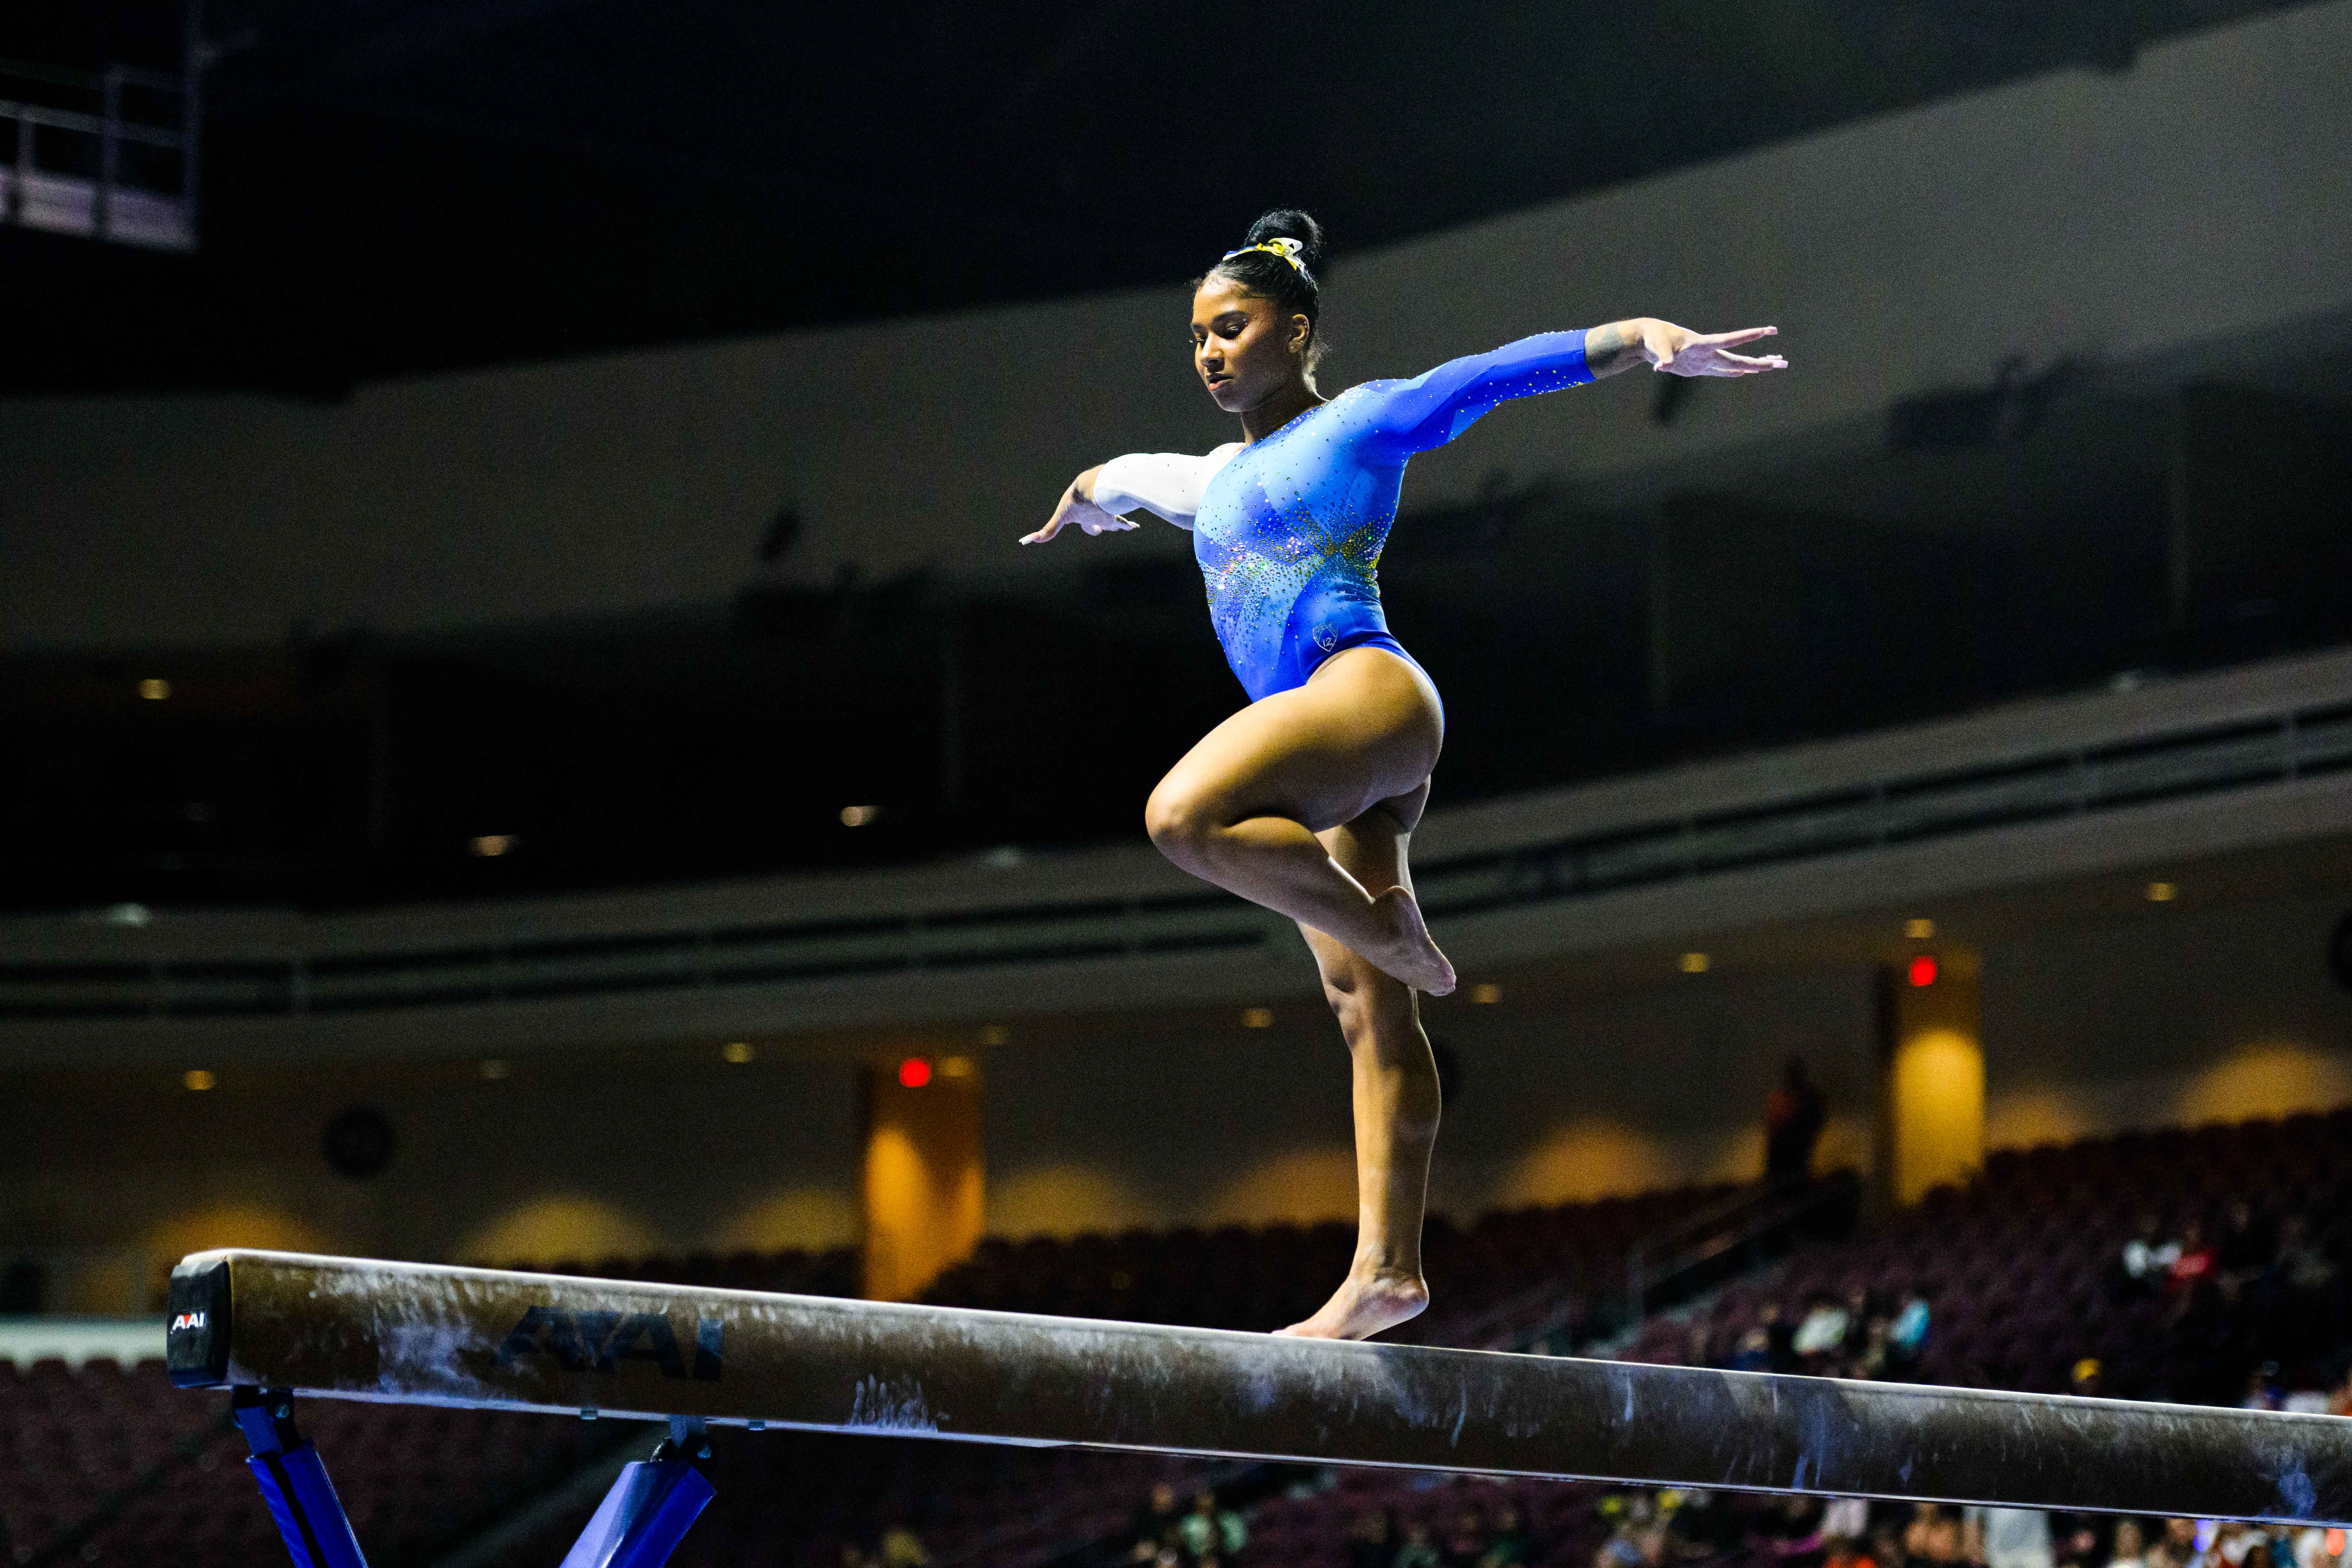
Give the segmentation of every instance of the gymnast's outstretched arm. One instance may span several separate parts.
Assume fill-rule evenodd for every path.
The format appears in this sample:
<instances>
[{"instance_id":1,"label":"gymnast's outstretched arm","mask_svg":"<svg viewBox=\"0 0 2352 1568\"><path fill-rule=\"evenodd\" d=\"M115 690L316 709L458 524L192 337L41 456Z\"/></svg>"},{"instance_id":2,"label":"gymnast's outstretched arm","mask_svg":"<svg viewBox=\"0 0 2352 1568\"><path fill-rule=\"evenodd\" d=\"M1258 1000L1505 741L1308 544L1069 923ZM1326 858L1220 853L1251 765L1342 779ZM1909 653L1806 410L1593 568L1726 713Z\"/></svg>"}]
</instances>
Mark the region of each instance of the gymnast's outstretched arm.
<instances>
[{"instance_id":1,"label":"gymnast's outstretched arm","mask_svg":"<svg viewBox=\"0 0 2352 1568\"><path fill-rule=\"evenodd\" d=\"M1080 473L1063 492L1046 525L1017 541L1023 546L1052 541L1066 526L1076 525L1089 536L1134 529L1137 525L1095 502L1095 484L1104 467L1099 465Z\"/></svg>"},{"instance_id":2,"label":"gymnast's outstretched arm","mask_svg":"<svg viewBox=\"0 0 2352 1568\"><path fill-rule=\"evenodd\" d=\"M1655 370L1687 376L1740 376L1785 368L1786 361L1776 355L1751 358L1727 351L1777 332L1773 326L1704 335L1654 318L1634 318L1581 331L1538 334L1489 352L1449 362L1409 381L1375 385L1368 425L1374 437L1402 456L1443 445L1503 401L1582 384L1647 363Z\"/></svg>"},{"instance_id":3,"label":"gymnast's outstretched arm","mask_svg":"<svg viewBox=\"0 0 2352 1568\"><path fill-rule=\"evenodd\" d=\"M1181 454L1128 454L1082 472L1066 489L1046 526L1021 540L1022 544L1049 541L1064 527L1075 523L1090 535L1135 528L1122 514L1142 509L1190 531L1207 483L1240 447L1230 443L1202 456Z\"/></svg>"}]
</instances>

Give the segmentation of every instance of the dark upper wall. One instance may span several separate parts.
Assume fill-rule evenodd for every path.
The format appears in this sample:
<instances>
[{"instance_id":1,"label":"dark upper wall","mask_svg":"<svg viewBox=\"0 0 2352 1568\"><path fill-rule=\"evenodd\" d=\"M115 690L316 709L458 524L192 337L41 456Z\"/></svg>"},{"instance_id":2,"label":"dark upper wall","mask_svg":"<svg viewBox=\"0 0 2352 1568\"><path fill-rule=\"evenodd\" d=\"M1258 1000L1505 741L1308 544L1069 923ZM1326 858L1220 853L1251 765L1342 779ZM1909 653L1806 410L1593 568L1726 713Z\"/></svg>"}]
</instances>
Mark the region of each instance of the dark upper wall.
<instances>
[{"instance_id":1,"label":"dark upper wall","mask_svg":"<svg viewBox=\"0 0 2352 1568\"><path fill-rule=\"evenodd\" d=\"M19 647L277 641L292 623L407 630L619 610L722 597L751 572L760 530L781 500L797 500L810 520L799 566L820 577L852 561L878 574L929 562L962 579L1025 581L1118 552L1179 554L1172 530L1023 553L1011 546L1076 468L1123 448L1205 447L1223 434L1189 379L1177 331L1181 299L1158 290L370 387L332 406L236 397L23 400L0 406L0 635ZM1776 383L1705 389L1670 423L1657 423L1639 378L1493 415L1469 439L1416 463L1412 494L1424 503L1473 495L1486 474L1558 475L1591 494L1685 479L1696 464L1727 485L1810 452L1872 445L1892 402L1941 386L1985 383L2006 355L2082 356L2121 371L2291 328L2352 309L2351 7L2337 0L2163 44L2122 74L2063 73L1880 119L1434 237L1343 257L1332 276L1333 384L1418 368L1519 333L1646 310L1708 326L1772 321L1798 368Z\"/></svg>"},{"instance_id":2,"label":"dark upper wall","mask_svg":"<svg viewBox=\"0 0 2352 1568\"><path fill-rule=\"evenodd\" d=\"M384 376L978 306L1191 277L1269 198L1312 205L1357 245L1387 243L2067 65L2117 71L2160 40L2274 9L2290 0L2081 0L2064 6L1954 7L1945 0L1795 0L1697 9L1668 0L1513 0L1455 16L1392 1L1349 5L1343 26L1309 0L1217 0L1174 8L1039 0L1017 7L921 0L821 9L707 0L659 11L567 3L474 7L434 0L209 0L201 253L165 258L0 232L0 296L45 300L15 321L0 391L248 386L323 396ZM177 70L183 55L184 0L117 0L106 6L18 6L0 14L0 75L22 59L90 72L116 63ZM1202 71L1201 61L1246 37L1266 68ZM1247 188L1276 170L1279 191Z\"/></svg>"}]
</instances>

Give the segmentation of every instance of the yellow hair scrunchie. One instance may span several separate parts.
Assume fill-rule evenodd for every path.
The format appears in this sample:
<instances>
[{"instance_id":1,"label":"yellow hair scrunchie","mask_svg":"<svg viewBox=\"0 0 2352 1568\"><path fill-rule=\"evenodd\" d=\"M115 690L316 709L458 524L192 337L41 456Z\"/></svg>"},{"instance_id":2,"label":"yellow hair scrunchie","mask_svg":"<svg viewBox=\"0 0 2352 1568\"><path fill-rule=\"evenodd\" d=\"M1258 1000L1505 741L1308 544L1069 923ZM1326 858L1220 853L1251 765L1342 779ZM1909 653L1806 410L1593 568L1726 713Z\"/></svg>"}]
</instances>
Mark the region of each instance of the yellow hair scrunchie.
<instances>
[{"instance_id":1,"label":"yellow hair scrunchie","mask_svg":"<svg viewBox=\"0 0 2352 1568\"><path fill-rule=\"evenodd\" d=\"M1227 251L1221 259L1226 260L1253 252L1261 251L1276 255L1288 263L1310 284L1314 282L1313 275L1299 257L1304 246L1298 239L1284 237Z\"/></svg>"}]
</instances>

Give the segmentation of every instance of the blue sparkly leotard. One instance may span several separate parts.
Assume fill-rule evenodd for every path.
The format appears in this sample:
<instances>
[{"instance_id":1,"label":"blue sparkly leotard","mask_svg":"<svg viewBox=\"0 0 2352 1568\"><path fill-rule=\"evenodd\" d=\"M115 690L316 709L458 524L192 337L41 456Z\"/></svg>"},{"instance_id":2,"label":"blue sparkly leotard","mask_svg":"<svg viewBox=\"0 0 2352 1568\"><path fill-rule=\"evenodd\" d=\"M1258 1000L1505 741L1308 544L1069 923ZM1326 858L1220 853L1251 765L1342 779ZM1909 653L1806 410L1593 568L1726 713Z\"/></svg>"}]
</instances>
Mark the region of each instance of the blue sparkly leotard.
<instances>
[{"instance_id":1,"label":"blue sparkly leotard","mask_svg":"<svg viewBox=\"0 0 2352 1568\"><path fill-rule=\"evenodd\" d=\"M1095 501L1113 512L1144 507L1192 530L1217 637L1252 701L1303 685L1323 661L1347 648L1375 645L1411 659L1385 626L1375 568L1395 515L1405 462L1412 454L1446 443L1503 401L1590 382L1581 331L1532 336L1483 354L1456 359L1411 380L1370 381L1307 411L1257 443L1223 447L1203 458L1137 454L1106 463L1095 484Z\"/></svg>"}]
</instances>

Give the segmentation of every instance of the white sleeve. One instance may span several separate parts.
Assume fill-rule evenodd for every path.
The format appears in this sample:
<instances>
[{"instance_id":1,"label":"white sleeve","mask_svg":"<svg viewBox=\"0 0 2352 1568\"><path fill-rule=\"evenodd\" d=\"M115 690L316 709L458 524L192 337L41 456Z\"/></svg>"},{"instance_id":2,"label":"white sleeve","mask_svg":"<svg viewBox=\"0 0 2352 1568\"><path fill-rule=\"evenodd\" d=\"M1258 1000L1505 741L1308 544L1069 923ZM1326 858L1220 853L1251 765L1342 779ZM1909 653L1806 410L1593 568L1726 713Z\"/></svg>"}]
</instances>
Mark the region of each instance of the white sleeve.
<instances>
[{"instance_id":1,"label":"white sleeve","mask_svg":"<svg viewBox=\"0 0 2352 1568\"><path fill-rule=\"evenodd\" d=\"M1118 515L1142 508L1188 531L1208 483L1242 446L1232 442L1201 457L1183 454L1128 454L1103 464L1094 484L1094 502L1106 510Z\"/></svg>"}]
</instances>

